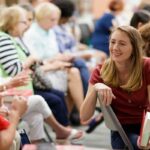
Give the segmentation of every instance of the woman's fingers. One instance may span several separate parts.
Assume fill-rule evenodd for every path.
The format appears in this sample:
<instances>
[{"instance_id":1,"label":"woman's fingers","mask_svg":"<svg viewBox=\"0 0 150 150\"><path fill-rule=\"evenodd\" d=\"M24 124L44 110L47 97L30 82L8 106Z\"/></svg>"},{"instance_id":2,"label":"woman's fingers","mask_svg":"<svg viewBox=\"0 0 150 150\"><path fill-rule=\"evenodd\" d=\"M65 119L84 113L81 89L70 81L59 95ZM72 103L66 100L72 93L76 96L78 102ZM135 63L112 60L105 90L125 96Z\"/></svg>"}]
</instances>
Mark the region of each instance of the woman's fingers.
<instances>
[{"instance_id":1,"label":"woman's fingers","mask_svg":"<svg viewBox=\"0 0 150 150\"><path fill-rule=\"evenodd\" d=\"M112 94L111 90L107 90L106 93L107 91L107 103L106 104L107 106L111 104L112 100Z\"/></svg>"},{"instance_id":2,"label":"woman's fingers","mask_svg":"<svg viewBox=\"0 0 150 150\"><path fill-rule=\"evenodd\" d=\"M116 98L112 92L111 89L102 89L104 90L100 90L98 91L101 96L102 101L104 105L110 105L112 101L112 99L115 99Z\"/></svg>"},{"instance_id":3,"label":"woman's fingers","mask_svg":"<svg viewBox=\"0 0 150 150\"><path fill-rule=\"evenodd\" d=\"M115 99L116 98L114 94L112 93L112 89L106 85L102 83L97 83L93 86L95 87L95 91L99 93L101 97L102 101L104 105L110 105L112 101L112 99Z\"/></svg>"}]
</instances>

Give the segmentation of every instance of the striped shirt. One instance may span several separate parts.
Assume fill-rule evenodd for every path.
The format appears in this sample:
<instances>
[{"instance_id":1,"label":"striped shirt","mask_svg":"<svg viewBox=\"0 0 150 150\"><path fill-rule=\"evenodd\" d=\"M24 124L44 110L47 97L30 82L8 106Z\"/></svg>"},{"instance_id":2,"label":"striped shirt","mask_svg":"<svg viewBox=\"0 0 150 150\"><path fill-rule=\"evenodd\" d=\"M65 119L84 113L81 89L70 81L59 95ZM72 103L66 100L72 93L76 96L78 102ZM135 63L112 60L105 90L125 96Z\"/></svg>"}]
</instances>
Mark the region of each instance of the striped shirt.
<instances>
[{"instance_id":1,"label":"striped shirt","mask_svg":"<svg viewBox=\"0 0 150 150\"><path fill-rule=\"evenodd\" d=\"M22 68L22 64L19 58L18 59L18 55L16 47L14 43L15 42L11 40L11 38L4 36L0 36L0 63L2 67L9 76L14 76L20 72L21 72Z\"/></svg>"}]
</instances>

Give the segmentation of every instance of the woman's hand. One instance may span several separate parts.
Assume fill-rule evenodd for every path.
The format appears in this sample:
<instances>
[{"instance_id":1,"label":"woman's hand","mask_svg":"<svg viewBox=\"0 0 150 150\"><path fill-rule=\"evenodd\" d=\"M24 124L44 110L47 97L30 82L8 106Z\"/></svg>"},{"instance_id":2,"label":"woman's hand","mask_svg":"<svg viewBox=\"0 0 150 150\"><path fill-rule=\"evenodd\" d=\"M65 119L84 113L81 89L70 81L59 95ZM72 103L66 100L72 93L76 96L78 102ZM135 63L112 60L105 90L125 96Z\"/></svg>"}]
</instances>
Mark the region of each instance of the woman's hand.
<instances>
[{"instance_id":1,"label":"woman's hand","mask_svg":"<svg viewBox=\"0 0 150 150\"><path fill-rule=\"evenodd\" d=\"M12 101L11 107L11 111L13 111L17 112L17 114L21 117L26 111L28 107L26 98L22 96L15 96Z\"/></svg>"},{"instance_id":2,"label":"woman's hand","mask_svg":"<svg viewBox=\"0 0 150 150\"><path fill-rule=\"evenodd\" d=\"M74 60L74 55L73 55L70 53L63 53L65 54L60 54L55 57L55 59L59 61L72 62L73 58Z\"/></svg>"},{"instance_id":3,"label":"woman's hand","mask_svg":"<svg viewBox=\"0 0 150 150\"><path fill-rule=\"evenodd\" d=\"M0 115L4 117L7 117L9 113L9 112L8 108L4 105L3 105L1 106L0 107Z\"/></svg>"},{"instance_id":4,"label":"woman's hand","mask_svg":"<svg viewBox=\"0 0 150 150\"><path fill-rule=\"evenodd\" d=\"M37 57L33 55L30 55L23 64L23 68L25 69L29 69L33 64L39 61Z\"/></svg>"},{"instance_id":5,"label":"woman's hand","mask_svg":"<svg viewBox=\"0 0 150 150\"><path fill-rule=\"evenodd\" d=\"M9 80L6 84L7 89L10 88L12 88L22 86L27 85L30 79L29 74L30 73L24 71L20 73L14 77Z\"/></svg>"},{"instance_id":6,"label":"woman's hand","mask_svg":"<svg viewBox=\"0 0 150 150\"><path fill-rule=\"evenodd\" d=\"M95 89L100 95L102 99L103 104L106 105L110 105L112 101L112 99L115 99L116 98L112 92L112 89L106 85L102 83L96 83L94 87L95 87Z\"/></svg>"},{"instance_id":7,"label":"woman's hand","mask_svg":"<svg viewBox=\"0 0 150 150\"><path fill-rule=\"evenodd\" d=\"M59 61L55 61L51 64L53 67L53 68L62 70L67 68L72 67L72 63L68 62Z\"/></svg>"}]
</instances>

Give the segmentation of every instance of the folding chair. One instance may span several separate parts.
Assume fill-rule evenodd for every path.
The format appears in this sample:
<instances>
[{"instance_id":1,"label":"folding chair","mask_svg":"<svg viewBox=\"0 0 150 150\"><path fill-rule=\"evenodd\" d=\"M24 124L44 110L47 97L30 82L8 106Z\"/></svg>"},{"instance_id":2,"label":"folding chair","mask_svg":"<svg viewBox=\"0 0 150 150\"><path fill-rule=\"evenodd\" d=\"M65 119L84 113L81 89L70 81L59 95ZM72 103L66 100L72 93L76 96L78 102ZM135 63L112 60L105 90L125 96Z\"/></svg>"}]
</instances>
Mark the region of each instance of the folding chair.
<instances>
[{"instance_id":1,"label":"folding chair","mask_svg":"<svg viewBox=\"0 0 150 150\"><path fill-rule=\"evenodd\" d=\"M111 107L112 106L104 106L101 99L100 95L97 92L97 97L99 101L102 113L103 113L105 123L108 128L114 131L118 131L118 132L120 135L125 145L125 150L134 150L134 149L126 134L121 125L119 121Z\"/></svg>"},{"instance_id":2,"label":"folding chair","mask_svg":"<svg viewBox=\"0 0 150 150\"><path fill-rule=\"evenodd\" d=\"M44 125L44 130L48 140L50 143L53 143L53 140L51 136L50 135L49 130L48 132L48 127L45 123Z\"/></svg>"}]
</instances>

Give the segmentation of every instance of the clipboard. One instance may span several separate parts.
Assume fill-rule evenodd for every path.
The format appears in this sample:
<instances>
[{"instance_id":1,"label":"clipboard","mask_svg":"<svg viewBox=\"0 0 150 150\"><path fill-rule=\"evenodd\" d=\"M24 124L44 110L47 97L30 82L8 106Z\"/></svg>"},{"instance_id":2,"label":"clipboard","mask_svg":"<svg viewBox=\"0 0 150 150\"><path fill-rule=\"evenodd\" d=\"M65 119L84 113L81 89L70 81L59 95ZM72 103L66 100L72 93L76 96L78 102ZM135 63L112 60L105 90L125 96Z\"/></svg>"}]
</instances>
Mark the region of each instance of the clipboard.
<instances>
[{"instance_id":1,"label":"clipboard","mask_svg":"<svg viewBox=\"0 0 150 150\"><path fill-rule=\"evenodd\" d=\"M97 93L97 97L100 104L101 110L103 114L104 118L105 124L109 129L114 131L118 131L118 132L122 139L125 145L125 149L128 150L134 150L134 149L126 134L121 125L118 119L115 114L110 105L108 106L104 106L101 99L100 94Z\"/></svg>"}]
</instances>

